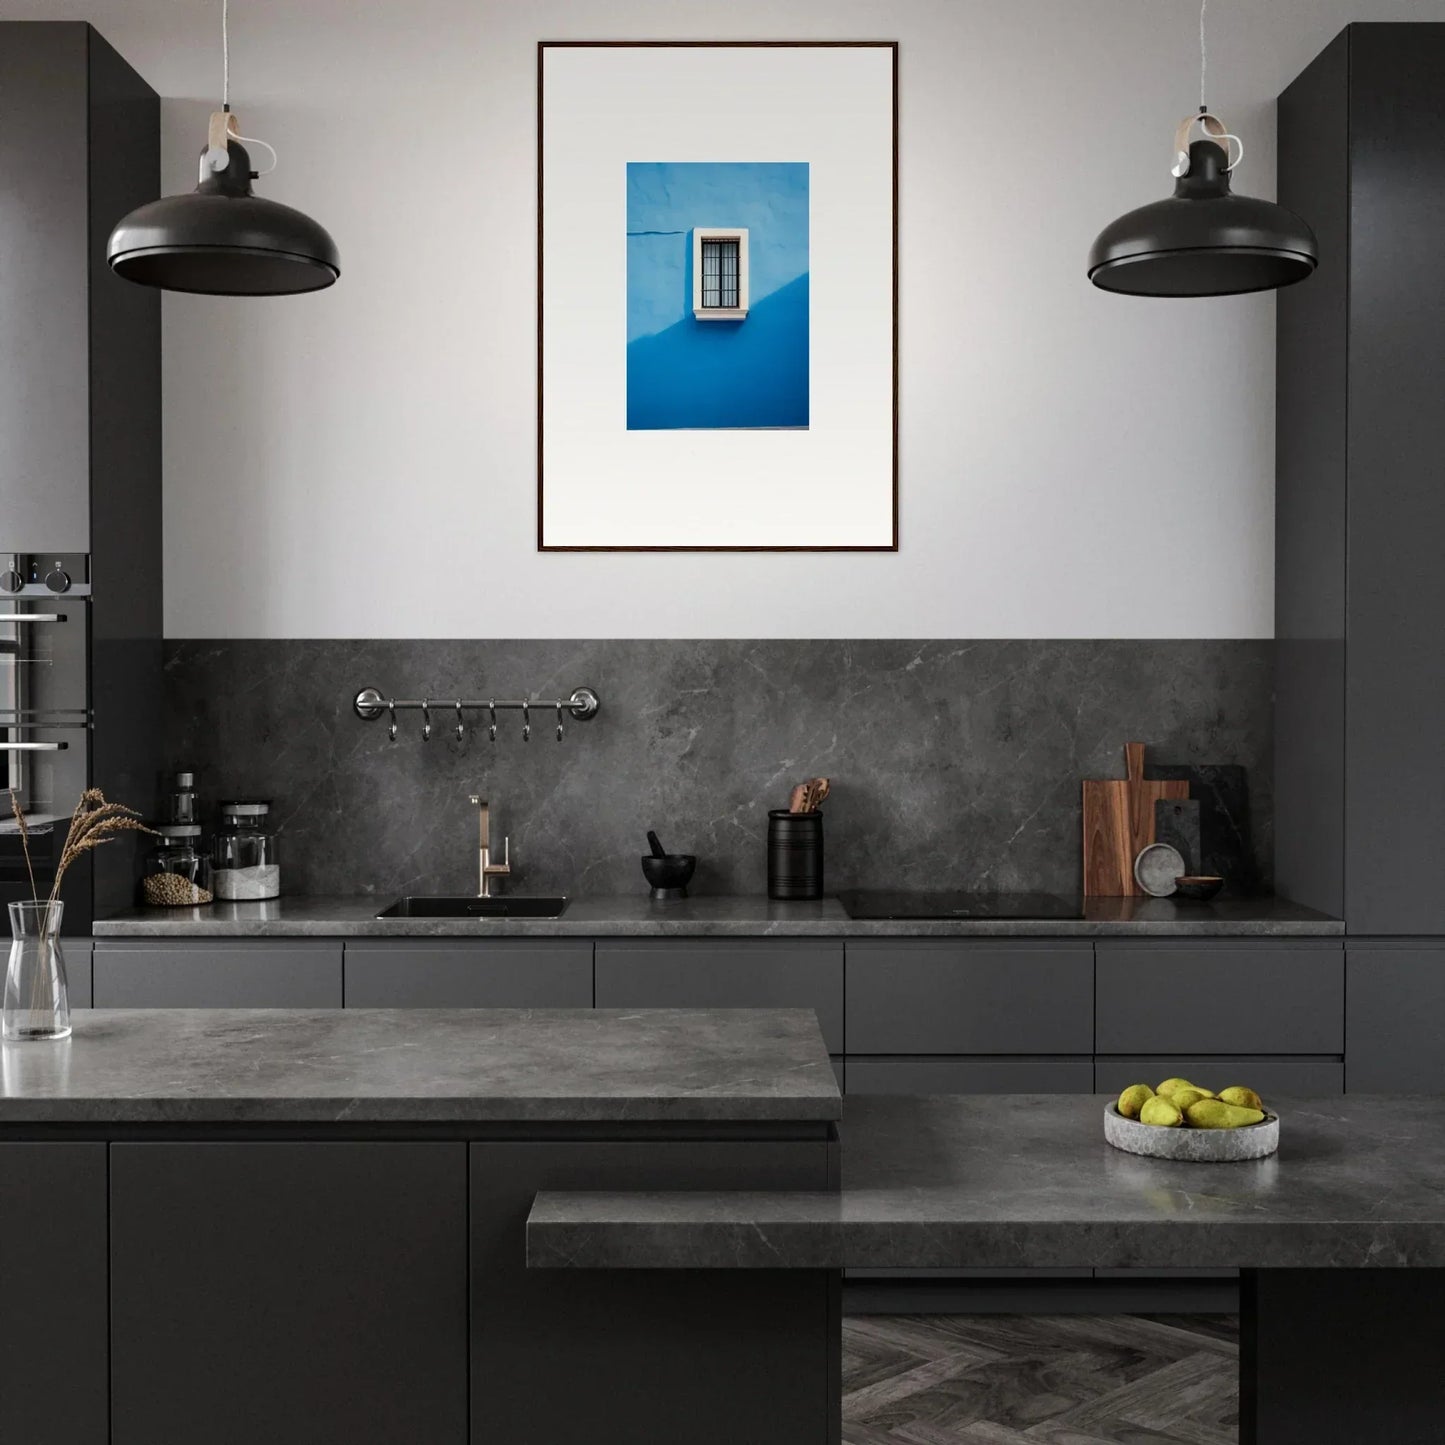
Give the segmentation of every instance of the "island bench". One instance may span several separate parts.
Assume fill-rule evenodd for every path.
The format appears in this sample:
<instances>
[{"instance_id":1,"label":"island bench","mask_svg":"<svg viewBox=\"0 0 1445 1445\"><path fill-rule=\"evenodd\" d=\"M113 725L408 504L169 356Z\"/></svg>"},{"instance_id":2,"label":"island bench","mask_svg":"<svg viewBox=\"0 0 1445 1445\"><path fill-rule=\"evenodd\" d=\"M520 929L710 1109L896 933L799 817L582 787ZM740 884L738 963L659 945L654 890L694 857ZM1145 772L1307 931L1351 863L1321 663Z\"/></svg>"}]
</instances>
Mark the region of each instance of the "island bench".
<instances>
[{"instance_id":1,"label":"island bench","mask_svg":"<svg viewBox=\"0 0 1445 1445\"><path fill-rule=\"evenodd\" d=\"M539 1191L528 1221L528 1264L535 1271L682 1272L917 1270L956 1267L1237 1268L1242 1271L1241 1441L1246 1445L1423 1445L1441 1440L1445 1387L1438 1364L1445 1338L1438 1302L1445 1282L1445 1122L1434 1099L1391 1097L1275 1101L1282 1119L1280 1152L1265 1160L1225 1164L1173 1163L1121 1153L1103 1142L1104 1097L1034 1096L848 1099L842 1129L841 1191L660 1192ZM821 1421L810 1438L828 1439Z\"/></svg>"},{"instance_id":2,"label":"island bench","mask_svg":"<svg viewBox=\"0 0 1445 1445\"><path fill-rule=\"evenodd\" d=\"M840 1097L815 1018L802 1010L79 1010L72 1040L0 1049L0 1257L4 1438L35 1445L483 1445L632 1445L644 1439L794 1445L814 1430L839 1392L839 1281L818 1271L547 1276L526 1270L525 1218L539 1189L825 1191L837 1185Z\"/></svg>"}]
</instances>

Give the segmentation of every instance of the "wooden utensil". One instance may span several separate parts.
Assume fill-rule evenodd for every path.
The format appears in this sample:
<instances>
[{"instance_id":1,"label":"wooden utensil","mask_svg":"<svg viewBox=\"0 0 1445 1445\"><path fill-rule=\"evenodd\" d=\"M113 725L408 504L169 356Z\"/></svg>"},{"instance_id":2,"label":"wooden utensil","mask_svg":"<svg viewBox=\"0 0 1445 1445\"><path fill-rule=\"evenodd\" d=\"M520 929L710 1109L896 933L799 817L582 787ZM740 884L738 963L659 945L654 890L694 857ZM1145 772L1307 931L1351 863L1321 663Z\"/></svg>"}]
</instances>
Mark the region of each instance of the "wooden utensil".
<instances>
[{"instance_id":1,"label":"wooden utensil","mask_svg":"<svg viewBox=\"0 0 1445 1445\"><path fill-rule=\"evenodd\" d=\"M1082 783L1084 896L1143 896L1133 876L1134 860L1142 849L1155 841L1155 802L1164 799L1188 799L1190 786L1186 780L1145 780L1144 775L1145 743L1125 743L1126 775L1124 779L1086 780Z\"/></svg>"}]
</instances>

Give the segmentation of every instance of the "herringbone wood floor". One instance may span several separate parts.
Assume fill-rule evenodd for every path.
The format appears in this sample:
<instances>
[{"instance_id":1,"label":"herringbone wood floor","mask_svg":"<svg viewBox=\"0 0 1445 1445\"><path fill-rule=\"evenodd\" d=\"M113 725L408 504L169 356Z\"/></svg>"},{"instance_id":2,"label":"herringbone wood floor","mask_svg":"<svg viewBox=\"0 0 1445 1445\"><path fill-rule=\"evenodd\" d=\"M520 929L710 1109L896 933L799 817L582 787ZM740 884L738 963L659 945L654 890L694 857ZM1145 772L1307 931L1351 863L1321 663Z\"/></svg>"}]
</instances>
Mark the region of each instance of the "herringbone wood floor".
<instances>
[{"instance_id":1,"label":"herringbone wood floor","mask_svg":"<svg viewBox=\"0 0 1445 1445\"><path fill-rule=\"evenodd\" d=\"M978 1316L860 1316L844 1319L844 1440L847 1445L1236 1445L1238 1401L1237 1319L1220 1316Z\"/></svg>"}]
</instances>

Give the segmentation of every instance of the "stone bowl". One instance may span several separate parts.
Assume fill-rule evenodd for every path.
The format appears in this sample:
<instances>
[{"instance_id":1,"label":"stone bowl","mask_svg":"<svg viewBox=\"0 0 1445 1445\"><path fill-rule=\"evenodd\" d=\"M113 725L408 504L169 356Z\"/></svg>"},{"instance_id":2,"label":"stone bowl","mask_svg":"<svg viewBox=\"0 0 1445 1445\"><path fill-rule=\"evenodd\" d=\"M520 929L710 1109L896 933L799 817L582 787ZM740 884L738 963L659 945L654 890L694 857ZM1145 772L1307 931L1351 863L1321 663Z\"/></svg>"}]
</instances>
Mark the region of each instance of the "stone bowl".
<instances>
[{"instance_id":1,"label":"stone bowl","mask_svg":"<svg viewBox=\"0 0 1445 1445\"><path fill-rule=\"evenodd\" d=\"M1147 1125L1120 1115L1114 1102L1106 1106L1104 1117L1105 1140L1116 1148L1138 1155L1176 1161L1213 1163L1247 1161L1266 1157L1278 1151L1280 1117L1269 1111L1260 1123L1233 1129L1204 1129Z\"/></svg>"}]
</instances>

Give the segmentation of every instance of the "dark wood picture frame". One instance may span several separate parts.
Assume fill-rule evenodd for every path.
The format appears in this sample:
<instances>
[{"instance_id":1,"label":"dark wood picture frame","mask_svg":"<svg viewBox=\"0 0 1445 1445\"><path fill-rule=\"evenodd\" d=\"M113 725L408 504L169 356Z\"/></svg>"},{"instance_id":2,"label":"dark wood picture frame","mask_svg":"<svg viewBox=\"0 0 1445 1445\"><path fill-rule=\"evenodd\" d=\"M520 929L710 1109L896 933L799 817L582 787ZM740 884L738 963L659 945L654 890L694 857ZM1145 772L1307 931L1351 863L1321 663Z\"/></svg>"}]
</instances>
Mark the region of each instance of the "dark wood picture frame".
<instances>
[{"instance_id":1,"label":"dark wood picture frame","mask_svg":"<svg viewBox=\"0 0 1445 1445\"><path fill-rule=\"evenodd\" d=\"M893 41L806 40L647 41L637 40L587 41L543 41L537 42L537 390L536 413L537 455L537 551L546 552L895 552L899 550L899 73L899 42ZM892 163L891 186L892 229L891 332L892 346L891 424L892 428L892 533L890 543L851 545L559 545L544 542L544 481L543 426L544 395L543 300L544 63L546 50L579 48L874 48L892 51L891 81Z\"/></svg>"}]
</instances>

